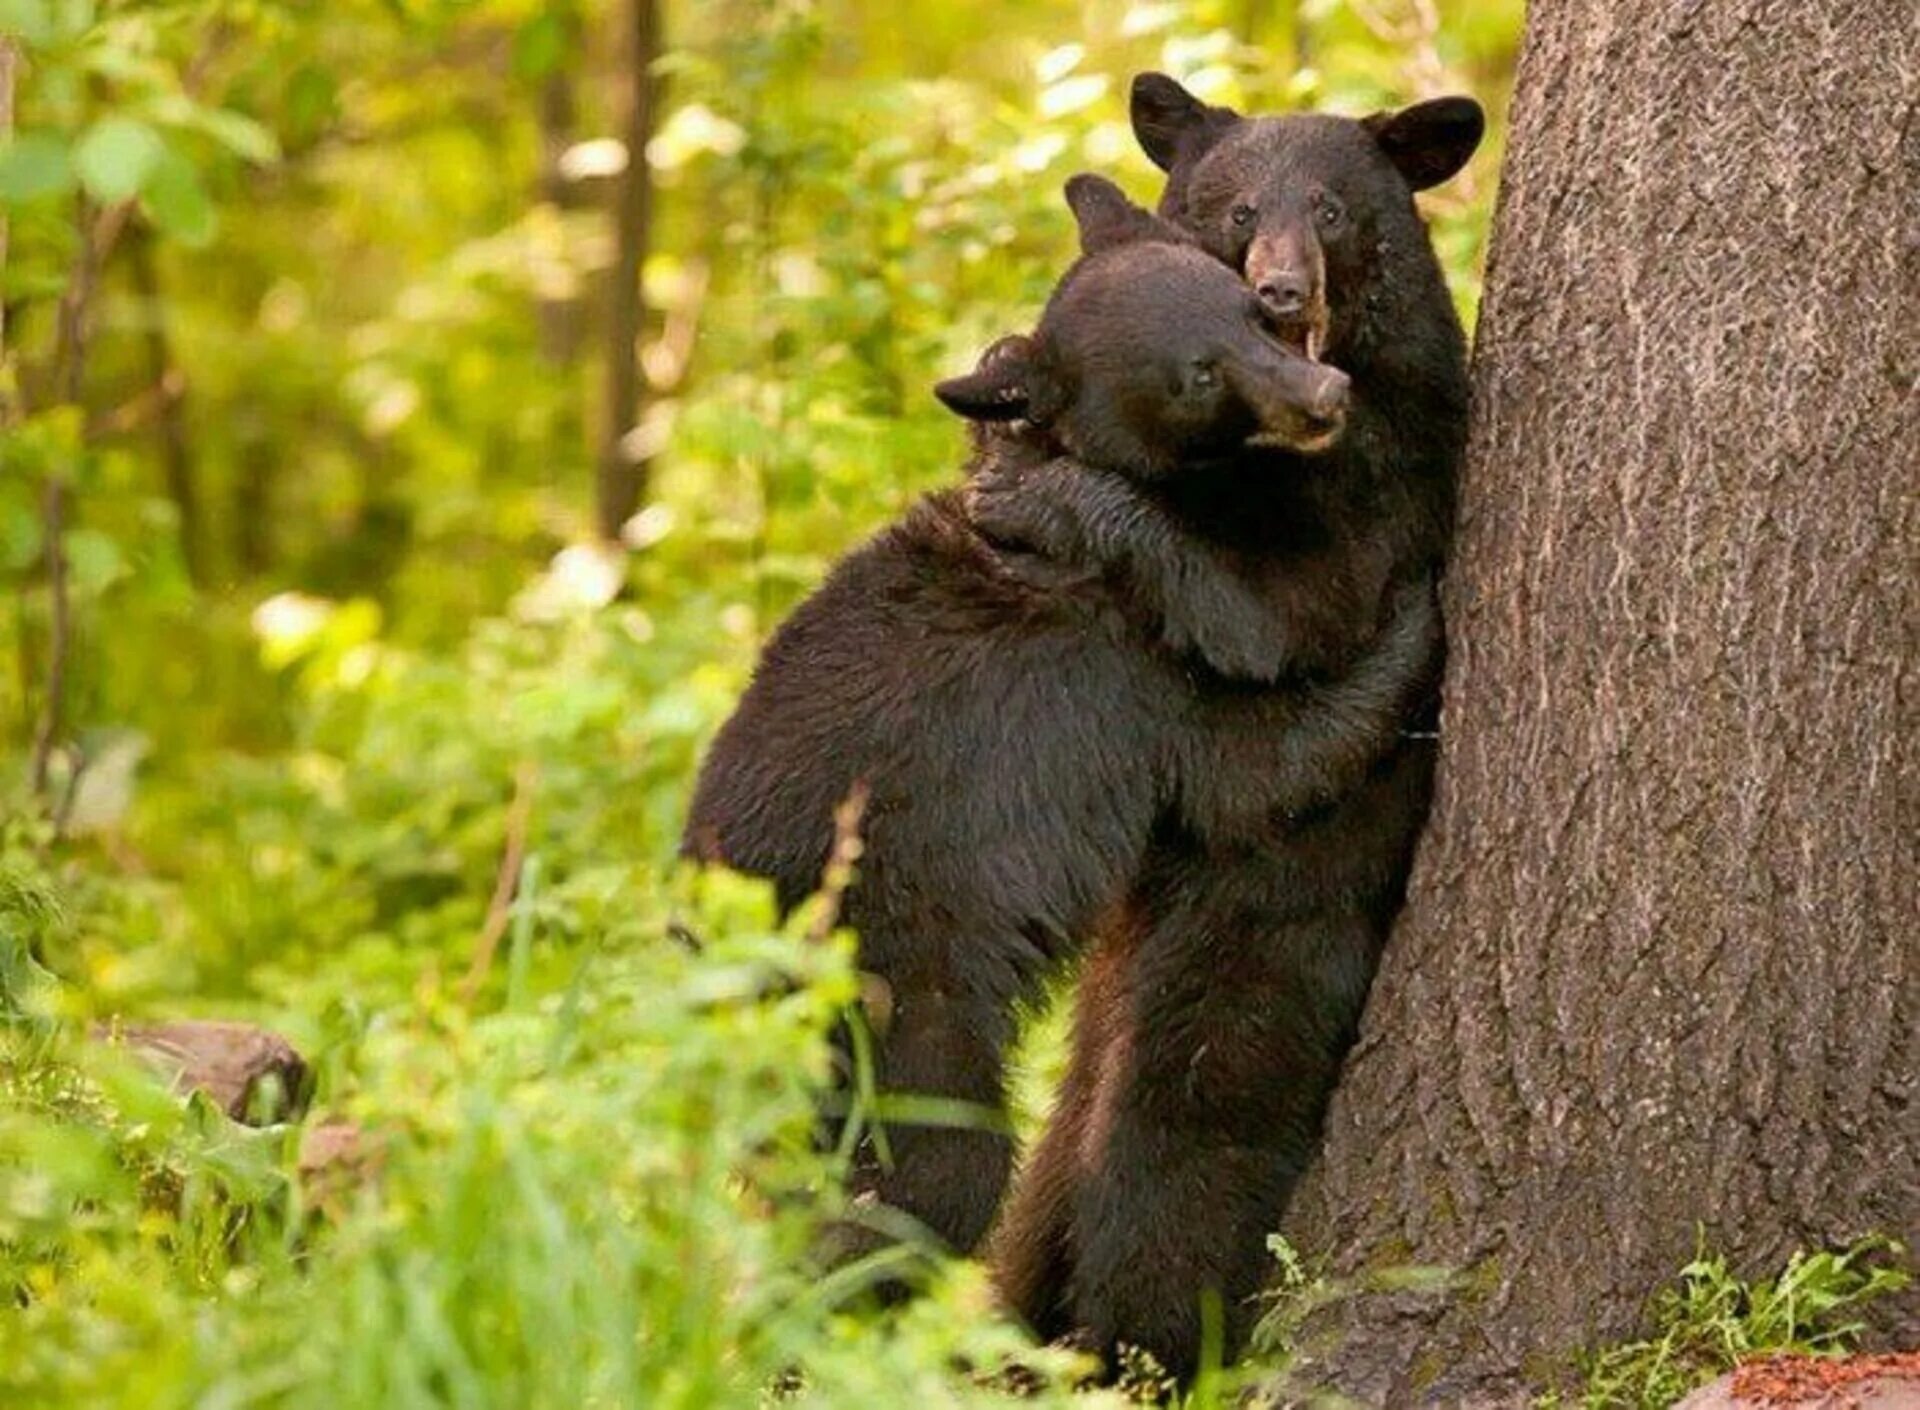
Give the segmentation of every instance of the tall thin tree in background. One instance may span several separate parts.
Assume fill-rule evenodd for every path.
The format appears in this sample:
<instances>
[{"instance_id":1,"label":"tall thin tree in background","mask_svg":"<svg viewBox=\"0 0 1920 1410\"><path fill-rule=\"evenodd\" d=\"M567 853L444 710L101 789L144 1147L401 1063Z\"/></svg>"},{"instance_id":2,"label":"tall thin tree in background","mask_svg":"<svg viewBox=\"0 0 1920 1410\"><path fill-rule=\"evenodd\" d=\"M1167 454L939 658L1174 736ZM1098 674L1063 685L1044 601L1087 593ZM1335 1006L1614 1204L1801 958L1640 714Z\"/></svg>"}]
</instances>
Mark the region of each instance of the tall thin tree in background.
<instances>
[{"instance_id":1,"label":"tall thin tree in background","mask_svg":"<svg viewBox=\"0 0 1920 1410\"><path fill-rule=\"evenodd\" d=\"M538 102L539 156L538 194L540 201L556 212L566 212L578 203L578 188L565 172L565 155L575 139L577 115L572 67L579 59L581 19L572 4L555 4L548 10L566 38L564 52L541 77ZM538 301L539 337L542 356L556 366L570 366L580 353L582 303L576 290L544 292Z\"/></svg>"},{"instance_id":2,"label":"tall thin tree in background","mask_svg":"<svg viewBox=\"0 0 1920 1410\"><path fill-rule=\"evenodd\" d=\"M0 143L8 142L13 138L15 94L18 54L15 42L9 37L0 34ZM10 424L13 413L11 389L6 385L7 343L6 303L4 297L0 297L0 428ZM0 211L0 276L5 274L9 250L10 223L5 211Z\"/></svg>"},{"instance_id":3,"label":"tall thin tree in background","mask_svg":"<svg viewBox=\"0 0 1920 1410\"><path fill-rule=\"evenodd\" d=\"M602 538L615 539L644 496L647 466L634 453L629 435L639 421L643 388L639 343L644 324L643 269L650 241L654 193L646 150L654 125L659 83L652 69L663 48L659 0L626 0L623 14L628 63L623 96L622 135L628 154L627 164L613 187L612 210L618 242L607 305L605 406L598 453L597 524Z\"/></svg>"},{"instance_id":4,"label":"tall thin tree in background","mask_svg":"<svg viewBox=\"0 0 1920 1410\"><path fill-rule=\"evenodd\" d=\"M1446 1295L1358 1295L1337 1306L1316 1361L1321 1378L1366 1404L1508 1404L1582 1345L1626 1333L1703 1237L1746 1274L1776 1270L1793 1249L1920 1229L1920 918L1915 917L1917 417L1920 14L1908 6L1762 0L1536 0L1528 20L1475 372L1475 422L1447 603L1452 643L1436 810L1315 1170L1288 1218L1297 1246L1334 1253L1336 1272L1437 1264L1461 1275ZM1910 1293L1878 1314L1911 1342L1920 1324Z\"/></svg>"},{"instance_id":5,"label":"tall thin tree in background","mask_svg":"<svg viewBox=\"0 0 1920 1410\"><path fill-rule=\"evenodd\" d=\"M167 330L167 318L153 233L146 227L135 228L128 243L128 266L139 309L139 318L151 382L148 397L167 495L177 514L183 566L191 582L205 581L203 530L199 489L186 421L184 375L175 360Z\"/></svg>"}]
</instances>

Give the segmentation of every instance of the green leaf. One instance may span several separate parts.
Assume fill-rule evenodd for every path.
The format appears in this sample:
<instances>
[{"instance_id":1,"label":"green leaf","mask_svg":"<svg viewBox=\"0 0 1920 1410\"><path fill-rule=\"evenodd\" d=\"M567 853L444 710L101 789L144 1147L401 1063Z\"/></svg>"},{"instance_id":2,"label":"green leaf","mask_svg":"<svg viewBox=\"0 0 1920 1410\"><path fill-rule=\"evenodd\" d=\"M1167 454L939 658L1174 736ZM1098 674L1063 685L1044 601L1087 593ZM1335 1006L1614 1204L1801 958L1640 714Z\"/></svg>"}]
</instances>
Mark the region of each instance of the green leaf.
<instances>
[{"instance_id":1,"label":"green leaf","mask_svg":"<svg viewBox=\"0 0 1920 1410\"><path fill-rule=\"evenodd\" d=\"M264 165L277 161L280 155L279 144L272 131L253 119L230 109L199 108L193 118L194 125L232 152L253 163Z\"/></svg>"},{"instance_id":2,"label":"green leaf","mask_svg":"<svg viewBox=\"0 0 1920 1410\"><path fill-rule=\"evenodd\" d=\"M287 82L284 89L284 118L289 134L295 138L312 135L333 119L337 108L337 85L332 75L324 69L308 63L298 69Z\"/></svg>"},{"instance_id":3,"label":"green leaf","mask_svg":"<svg viewBox=\"0 0 1920 1410\"><path fill-rule=\"evenodd\" d=\"M56 39L77 39L94 26L98 17L98 10L95 0L53 0L49 8L53 14L53 26Z\"/></svg>"},{"instance_id":4,"label":"green leaf","mask_svg":"<svg viewBox=\"0 0 1920 1410\"><path fill-rule=\"evenodd\" d=\"M71 582L76 593L90 595L104 590L127 575L130 568L117 543L105 534L96 530L78 529L65 534L62 541L65 550Z\"/></svg>"},{"instance_id":5,"label":"green leaf","mask_svg":"<svg viewBox=\"0 0 1920 1410\"><path fill-rule=\"evenodd\" d=\"M108 117L94 124L75 149L74 160L80 176L90 193L104 204L124 201L138 192L166 150L158 134L147 123L124 117Z\"/></svg>"},{"instance_id":6,"label":"green leaf","mask_svg":"<svg viewBox=\"0 0 1920 1410\"><path fill-rule=\"evenodd\" d=\"M157 226L168 235L190 247L201 247L210 242L217 228L217 213L192 163L176 152L168 149L155 165L142 191L145 208Z\"/></svg>"},{"instance_id":7,"label":"green leaf","mask_svg":"<svg viewBox=\"0 0 1920 1410\"><path fill-rule=\"evenodd\" d=\"M17 36L31 46L47 44L56 37L52 8L47 0L0 0L0 34Z\"/></svg>"},{"instance_id":8,"label":"green leaf","mask_svg":"<svg viewBox=\"0 0 1920 1410\"><path fill-rule=\"evenodd\" d=\"M0 571L21 572L35 563L39 556L43 536L41 519L36 506L26 494L0 494Z\"/></svg>"},{"instance_id":9,"label":"green leaf","mask_svg":"<svg viewBox=\"0 0 1920 1410\"><path fill-rule=\"evenodd\" d=\"M520 27L514 38L512 61L515 73L524 78L538 79L544 77L560 65L566 57L569 47L568 26L561 15L551 9L533 17Z\"/></svg>"},{"instance_id":10,"label":"green leaf","mask_svg":"<svg viewBox=\"0 0 1920 1410\"><path fill-rule=\"evenodd\" d=\"M140 50L109 41L87 46L80 55L81 64L86 71L128 89L162 87L172 80L172 72L166 65ZM165 95L161 101L165 102L175 95Z\"/></svg>"},{"instance_id":11,"label":"green leaf","mask_svg":"<svg viewBox=\"0 0 1920 1410\"><path fill-rule=\"evenodd\" d=\"M151 741L137 729L114 728L87 730L82 742L87 766L71 789L67 818L68 829L75 834L108 830L119 825L126 817L135 796L138 770L151 749Z\"/></svg>"},{"instance_id":12,"label":"green leaf","mask_svg":"<svg viewBox=\"0 0 1920 1410\"><path fill-rule=\"evenodd\" d=\"M72 165L66 146L58 136L48 133L23 133L0 149L0 203L19 205L71 190L74 180Z\"/></svg>"}]
</instances>

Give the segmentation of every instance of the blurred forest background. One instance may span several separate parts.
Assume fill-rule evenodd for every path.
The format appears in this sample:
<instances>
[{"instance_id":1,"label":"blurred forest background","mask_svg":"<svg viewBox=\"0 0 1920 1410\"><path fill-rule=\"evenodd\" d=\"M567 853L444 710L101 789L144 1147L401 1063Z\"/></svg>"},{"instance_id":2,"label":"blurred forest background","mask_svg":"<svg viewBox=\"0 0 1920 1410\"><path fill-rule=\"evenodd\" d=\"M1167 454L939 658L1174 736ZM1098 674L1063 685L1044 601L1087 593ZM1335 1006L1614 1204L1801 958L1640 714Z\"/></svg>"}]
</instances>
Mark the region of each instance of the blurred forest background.
<instances>
[{"instance_id":1,"label":"blurred forest background","mask_svg":"<svg viewBox=\"0 0 1920 1410\"><path fill-rule=\"evenodd\" d=\"M977 1269L934 1267L935 1296L897 1317L857 1310L858 1278L813 1279L803 1251L832 1200L831 1161L806 1139L828 1022L856 983L849 944L810 941L807 916L781 928L758 887L689 881L671 862L696 752L739 692L761 639L839 553L961 465L963 434L928 391L997 335L1027 327L1073 250L1061 183L1092 168L1151 202L1159 183L1124 120L1128 76L1162 68L1216 103L1357 113L1454 90L1487 104L1494 129L1467 174L1424 201L1455 292L1471 321L1522 4L1420 0L1042 0L1038 3L576 0L0 0L0 292L0 1382L8 1404L744 1404L796 1364L799 1392L829 1405L968 1402L1001 1394L951 1368L1011 1353L1059 1369L989 1314ZM200 1100L183 1106L85 1035L91 1022L196 1014L254 1019L289 1035L318 1069L315 1122L352 1119L364 1138L345 1175L296 1180L303 1130L232 1126Z\"/></svg>"}]
</instances>

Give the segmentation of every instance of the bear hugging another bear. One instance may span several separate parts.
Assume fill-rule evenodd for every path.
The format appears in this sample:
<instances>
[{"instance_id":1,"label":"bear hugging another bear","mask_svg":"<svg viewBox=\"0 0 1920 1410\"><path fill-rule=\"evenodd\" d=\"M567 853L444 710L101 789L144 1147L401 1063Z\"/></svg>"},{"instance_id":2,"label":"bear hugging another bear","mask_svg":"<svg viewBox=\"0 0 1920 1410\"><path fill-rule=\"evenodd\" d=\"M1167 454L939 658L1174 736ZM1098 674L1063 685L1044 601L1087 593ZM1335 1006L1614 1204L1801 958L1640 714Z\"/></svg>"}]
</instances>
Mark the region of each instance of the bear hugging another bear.
<instances>
[{"instance_id":1,"label":"bear hugging another bear","mask_svg":"<svg viewBox=\"0 0 1920 1410\"><path fill-rule=\"evenodd\" d=\"M1156 216L1093 176L1068 183L1083 246L1032 334L1004 339L938 395L977 428L965 486L929 496L843 561L776 633L701 771L685 835L690 855L772 879L786 907L817 889L833 843L835 805L864 788L863 860L841 910L893 1002L873 1052L877 1088L1004 1110L1004 1057L1018 1009L1082 955L1070 1066L1050 1123L1007 1196L1014 1150L995 1125L888 1125L856 1146L854 1189L908 1214L957 1251L986 1249L1004 1297L1040 1334L1143 1347L1177 1375L1195 1367L1205 1298L1218 1297L1231 1351L1246 1335L1286 1198L1313 1151L1324 1106L1353 1033L1429 799L1441 635L1433 592L1446 547L1466 416L1465 342L1411 194L1458 171L1482 135L1478 106L1452 97L1361 120L1315 115L1243 118L1151 73L1132 87L1135 135L1169 179ZM845 1258L883 1236L850 1224L834 1240Z\"/></svg>"}]
</instances>

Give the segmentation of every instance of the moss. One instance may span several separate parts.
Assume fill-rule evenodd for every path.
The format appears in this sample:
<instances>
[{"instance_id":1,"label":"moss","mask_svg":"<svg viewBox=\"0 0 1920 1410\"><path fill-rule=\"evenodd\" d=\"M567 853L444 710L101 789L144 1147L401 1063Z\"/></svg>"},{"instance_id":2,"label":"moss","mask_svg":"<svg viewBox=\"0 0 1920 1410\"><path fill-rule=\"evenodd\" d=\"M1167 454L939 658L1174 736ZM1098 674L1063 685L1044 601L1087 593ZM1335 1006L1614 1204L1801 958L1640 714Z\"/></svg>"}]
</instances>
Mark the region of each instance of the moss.
<instances>
[{"instance_id":1,"label":"moss","mask_svg":"<svg viewBox=\"0 0 1920 1410\"><path fill-rule=\"evenodd\" d=\"M1402 1236L1381 1241L1367 1260L1365 1271L1370 1274L1387 1272L1414 1262L1414 1250L1411 1242Z\"/></svg>"},{"instance_id":2,"label":"moss","mask_svg":"<svg viewBox=\"0 0 1920 1410\"><path fill-rule=\"evenodd\" d=\"M1536 1350L1528 1353L1521 1360L1519 1370L1526 1385L1541 1388L1541 1393L1534 1405L1543 1407L1558 1404L1562 1393L1570 1389L1577 1379L1577 1368L1572 1358L1565 1355Z\"/></svg>"},{"instance_id":3,"label":"moss","mask_svg":"<svg viewBox=\"0 0 1920 1410\"><path fill-rule=\"evenodd\" d=\"M1466 1307L1476 1307L1485 1303L1502 1286L1504 1279L1502 1259L1496 1255L1489 1255L1468 1268L1463 1275L1459 1291L1460 1302Z\"/></svg>"},{"instance_id":4,"label":"moss","mask_svg":"<svg viewBox=\"0 0 1920 1410\"><path fill-rule=\"evenodd\" d=\"M1449 1358L1441 1354L1437 1350L1424 1353L1416 1358L1409 1372L1411 1386L1415 1391L1424 1392L1436 1383L1449 1364Z\"/></svg>"}]
</instances>

